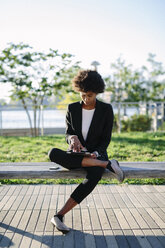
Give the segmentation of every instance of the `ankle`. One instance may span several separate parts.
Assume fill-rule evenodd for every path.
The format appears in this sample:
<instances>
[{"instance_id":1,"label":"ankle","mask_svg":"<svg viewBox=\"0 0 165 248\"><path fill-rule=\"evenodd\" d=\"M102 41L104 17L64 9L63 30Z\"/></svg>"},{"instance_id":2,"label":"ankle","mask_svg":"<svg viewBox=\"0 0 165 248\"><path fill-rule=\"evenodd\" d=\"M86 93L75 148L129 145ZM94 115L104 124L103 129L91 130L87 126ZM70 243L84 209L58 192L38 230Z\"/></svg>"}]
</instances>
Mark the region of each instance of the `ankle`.
<instances>
[{"instance_id":1,"label":"ankle","mask_svg":"<svg viewBox=\"0 0 165 248\"><path fill-rule=\"evenodd\" d=\"M58 217L59 218L61 222L63 222L63 218L64 216L60 214L55 214L54 217Z\"/></svg>"},{"instance_id":2,"label":"ankle","mask_svg":"<svg viewBox=\"0 0 165 248\"><path fill-rule=\"evenodd\" d=\"M60 211L56 213L56 215L64 217L64 214Z\"/></svg>"},{"instance_id":3,"label":"ankle","mask_svg":"<svg viewBox=\"0 0 165 248\"><path fill-rule=\"evenodd\" d=\"M106 167L106 168L112 172L115 173L115 172L112 167L111 164L111 162L110 159Z\"/></svg>"}]
</instances>

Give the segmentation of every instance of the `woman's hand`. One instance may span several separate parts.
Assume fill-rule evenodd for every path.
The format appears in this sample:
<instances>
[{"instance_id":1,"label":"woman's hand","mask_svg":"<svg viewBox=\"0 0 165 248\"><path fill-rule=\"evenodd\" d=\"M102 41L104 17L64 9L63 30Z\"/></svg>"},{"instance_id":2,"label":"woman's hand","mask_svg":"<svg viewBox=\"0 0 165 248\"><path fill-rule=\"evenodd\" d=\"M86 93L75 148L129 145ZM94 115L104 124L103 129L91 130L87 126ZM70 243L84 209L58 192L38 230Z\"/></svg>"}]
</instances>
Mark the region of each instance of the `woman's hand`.
<instances>
[{"instance_id":1,"label":"woman's hand","mask_svg":"<svg viewBox=\"0 0 165 248\"><path fill-rule=\"evenodd\" d=\"M84 148L76 135L72 135L74 136L71 136L70 141L70 149L74 151L72 152L80 152L82 148L83 149Z\"/></svg>"}]
</instances>

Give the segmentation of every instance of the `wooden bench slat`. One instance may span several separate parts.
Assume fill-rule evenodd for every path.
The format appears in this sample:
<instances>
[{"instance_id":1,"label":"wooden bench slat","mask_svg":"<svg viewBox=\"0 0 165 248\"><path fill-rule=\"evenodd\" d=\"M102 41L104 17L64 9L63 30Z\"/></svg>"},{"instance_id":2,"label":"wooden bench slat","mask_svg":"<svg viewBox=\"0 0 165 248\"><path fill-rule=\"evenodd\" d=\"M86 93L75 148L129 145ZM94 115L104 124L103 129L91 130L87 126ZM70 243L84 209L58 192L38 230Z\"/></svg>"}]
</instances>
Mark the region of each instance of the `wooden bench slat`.
<instances>
[{"instance_id":1,"label":"wooden bench slat","mask_svg":"<svg viewBox=\"0 0 165 248\"><path fill-rule=\"evenodd\" d=\"M34 163L29 162L25 162L23 163L0 163L0 179L33 179L37 178L48 179L54 178L52 179L59 178L81 178L85 177L86 173L85 170L81 169L69 170L66 169L61 166L51 162L32 162ZM125 173L125 177L128 178L165 178L165 162L120 162L120 164ZM103 176L103 178L113 178L112 174L107 170L106 170Z\"/></svg>"}]
</instances>

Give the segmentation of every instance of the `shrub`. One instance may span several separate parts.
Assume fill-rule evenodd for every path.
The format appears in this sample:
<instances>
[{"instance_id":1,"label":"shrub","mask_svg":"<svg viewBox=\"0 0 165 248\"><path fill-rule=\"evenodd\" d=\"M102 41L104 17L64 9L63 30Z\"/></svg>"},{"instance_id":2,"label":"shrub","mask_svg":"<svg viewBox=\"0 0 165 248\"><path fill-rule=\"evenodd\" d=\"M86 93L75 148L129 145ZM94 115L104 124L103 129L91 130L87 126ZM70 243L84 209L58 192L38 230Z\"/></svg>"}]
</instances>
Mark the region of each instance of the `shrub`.
<instances>
[{"instance_id":1,"label":"shrub","mask_svg":"<svg viewBox=\"0 0 165 248\"><path fill-rule=\"evenodd\" d=\"M161 131L165 130L165 120L162 124L160 120L160 124L158 121L158 130Z\"/></svg>"},{"instance_id":2,"label":"shrub","mask_svg":"<svg viewBox=\"0 0 165 248\"><path fill-rule=\"evenodd\" d=\"M152 121L150 117L146 115L138 115L134 114L136 115L131 116L131 118L126 121L122 120L122 131L146 131L151 129L151 121Z\"/></svg>"},{"instance_id":3,"label":"shrub","mask_svg":"<svg viewBox=\"0 0 165 248\"><path fill-rule=\"evenodd\" d=\"M118 115L116 114L114 115L113 128L113 132L117 132L118 128Z\"/></svg>"}]
</instances>

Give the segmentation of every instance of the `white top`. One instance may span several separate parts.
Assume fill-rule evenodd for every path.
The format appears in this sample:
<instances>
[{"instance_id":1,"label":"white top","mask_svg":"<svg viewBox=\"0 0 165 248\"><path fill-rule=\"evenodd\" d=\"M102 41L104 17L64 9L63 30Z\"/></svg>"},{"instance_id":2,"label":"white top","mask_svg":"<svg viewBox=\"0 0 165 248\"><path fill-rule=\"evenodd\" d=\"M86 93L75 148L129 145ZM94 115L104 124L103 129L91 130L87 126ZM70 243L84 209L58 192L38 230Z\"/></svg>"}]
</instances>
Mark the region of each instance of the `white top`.
<instances>
[{"instance_id":1,"label":"white top","mask_svg":"<svg viewBox=\"0 0 165 248\"><path fill-rule=\"evenodd\" d=\"M88 132L93 116L95 109L90 110L84 109L82 109L82 133L84 140L86 140Z\"/></svg>"}]
</instances>

